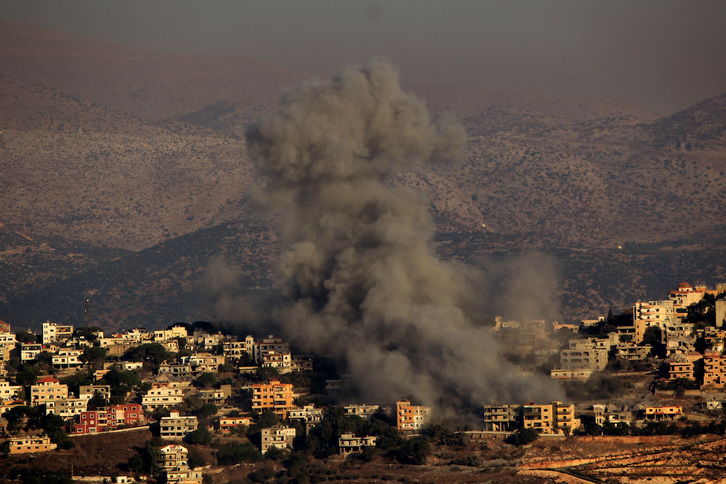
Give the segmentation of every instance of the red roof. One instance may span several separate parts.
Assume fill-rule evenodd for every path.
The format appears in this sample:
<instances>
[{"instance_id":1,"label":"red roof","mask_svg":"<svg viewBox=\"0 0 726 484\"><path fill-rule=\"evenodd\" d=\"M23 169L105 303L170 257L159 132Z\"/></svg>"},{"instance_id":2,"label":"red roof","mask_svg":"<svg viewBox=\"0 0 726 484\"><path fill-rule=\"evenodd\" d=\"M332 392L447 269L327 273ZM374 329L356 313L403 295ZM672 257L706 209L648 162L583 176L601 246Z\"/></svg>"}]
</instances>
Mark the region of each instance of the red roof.
<instances>
[{"instance_id":1,"label":"red roof","mask_svg":"<svg viewBox=\"0 0 726 484\"><path fill-rule=\"evenodd\" d=\"M59 380L56 379L51 376L47 376L37 381L37 383L59 383Z\"/></svg>"}]
</instances>

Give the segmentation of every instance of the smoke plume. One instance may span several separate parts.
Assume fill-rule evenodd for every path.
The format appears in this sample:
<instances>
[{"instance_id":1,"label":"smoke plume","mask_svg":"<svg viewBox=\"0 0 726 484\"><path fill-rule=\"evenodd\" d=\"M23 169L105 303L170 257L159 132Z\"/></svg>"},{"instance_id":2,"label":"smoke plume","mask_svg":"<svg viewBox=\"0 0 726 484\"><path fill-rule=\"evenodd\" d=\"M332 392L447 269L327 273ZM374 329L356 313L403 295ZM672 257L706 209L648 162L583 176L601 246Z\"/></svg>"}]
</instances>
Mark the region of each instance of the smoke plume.
<instances>
[{"instance_id":1,"label":"smoke plume","mask_svg":"<svg viewBox=\"0 0 726 484\"><path fill-rule=\"evenodd\" d=\"M425 405L451 409L469 409L485 403L504 403L559 396L549 382L521 375L500 357L500 350L486 328L476 324L481 317L472 310L480 306L474 271L436 259L430 244L433 226L425 196L411 189L390 186L387 182L394 172L462 161L466 149L466 133L456 121L445 117L433 123L422 101L402 91L395 68L385 60L376 60L364 67L347 69L332 81L304 84L284 97L278 112L262 118L248 130L248 148L254 163L266 176L265 202L270 210L281 214L279 276L275 289L278 296L269 309L270 321L283 336L305 350L332 356L344 364L361 400L384 403L407 397ZM225 298L226 316L240 318L240 308Z\"/></svg>"}]
</instances>

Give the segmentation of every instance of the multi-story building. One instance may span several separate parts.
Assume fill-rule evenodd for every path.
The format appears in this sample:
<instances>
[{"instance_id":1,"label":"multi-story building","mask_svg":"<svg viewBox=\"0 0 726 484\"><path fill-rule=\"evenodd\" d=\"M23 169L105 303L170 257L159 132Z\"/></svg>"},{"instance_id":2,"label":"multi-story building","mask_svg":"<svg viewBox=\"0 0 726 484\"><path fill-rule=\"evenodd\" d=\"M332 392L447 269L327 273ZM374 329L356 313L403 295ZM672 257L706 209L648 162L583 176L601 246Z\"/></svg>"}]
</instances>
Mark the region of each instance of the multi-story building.
<instances>
[{"instance_id":1,"label":"multi-story building","mask_svg":"<svg viewBox=\"0 0 726 484\"><path fill-rule=\"evenodd\" d=\"M292 357L290 353L278 353L274 351L270 351L262 355L261 366L264 367L276 368L279 374L287 373L291 371L292 361Z\"/></svg>"},{"instance_id":2,"label":"multi-story building","mask_svg":"<svg viewBox=\"0 0 726 484\"><path fill-rule=\"evenodd\" d=\"M186 435L198 429L198 421L196 416L181 416L178 411L172 411L169 417L162 417L160 424L160 436L164 439L181 439Z\"/></svg>"},{"instance_id":3,"label":"multi-story building","mask_svg":"<svg viewBox=\"0 0 726 484\"><path fill-rule=\"evenodd\" d=\"M180 359L182 365L188 365L191 367L193 374L197 375L206 372L214 373L218 371L219 366L225 364L225 359L224 355L214 355L207 353L198 353L189 356L183 357Z\"/></svg>"},{"instance_id":4,"label":"multi-story building","mask_svg":"<svg viewBox=\"0 0 726 484\"><path fill-rule=\"evenodd\" d=\"M340 454L346 456L355 453L362 453L365 447L375 447L377 439L375 436L361 436L359 437L351 433L343 433L338 441L340 452Z\"/></svg>"},{"instance_id":5,"label":"multi-story building","mask_svg":"<svg viewBox=\"0 0 726 484\"><path fill-rule=\"evenodd\" d=\"M22 363L28 362L36 359L39 354L43 352L43 348L42 344L21 344L21 350L20 354Z\"/></svg>"},{"instance_id":6,"label":"multi-story building","mask_svg":"<svg viewBox=\"0 0 726 484\"><path fill-rule=\"evenodd\" d=\"M159 468L165 471L188 469L188 451L186 447L176 444L170 444L159 449L160 453L160 457Z\"/></svg>"},{"instance_id":7,"label":"multi-story building","mask_svg":"<svg viewBox=\"0 0 726 484\"><path fill-rule=\"evenodd\" d=\"M296 419L302 421L305 425L306 433L308 433L311 429L322 421L324 412L322 408L317 408L313 405L309 405L301 408L297 407L293 408L289 411L289 418L291 421Z\"/></svg>"},{"instance_id":8,"label":"multi-story building","mask_svg":"<svg viewBox=\"0 0 726 484\"><path fill-rule=\"evenodd\" d=\"M68 398L52 400L45 403L46 407L46 414L54 414L64 418L69 418L77 416L87 409L88 400L86 399L74 398L70 397Z\"/></svg>"},{"instance_id":9,"label":"multi-story building","mask_svg":"<svg viewBox=\"0 0 726 484\"><path fill-rule=\"evenodd\" d=\"M249 426L253 423L251 417L221 417L219 420L219 431L226 433L231 432L231 430L237 427Z\"/></svg>"},{"instance_id":10,"label":"multi-story building","mask_svg":"<svg viewBox=\"0 0 726 484\"><path fill-rule=\"evenodd\" d=\"M142 404L145 408L152 409L164 407L171 407L183 402L185 390L189 388L189 382L167 382L169 383L155 384L142 398Z\"/></svg>"},{"instance_id":11,"label":"multi-story building","mask_svg":"<svg viewBox=\"0 0 726 484\"><path fill-rule=\"evenodd\" d=\"M684 379L695 381L696 380L695 371L695 363L702 359L702 355L696 352L692 352L687 354L672 356L669 365L669 380Z\"/></svg>"},{"instance_id":12,"label":"multi-story building","mask_svg":"<svg viewBox=\"0 0 726 484\"><path fill-rule=\"evenodd\" d=\"M726 383L726 356L719 353L712 353L706 352L703 357L704 363L704 371L703 386L708 386L714 388L722 388Z\"/></svg>"},{"instance_id":13,"label":"multi-story building","mask_svg":"<svg viewBox=\"0 0 726 484\"><path fill-rule=\"evenodd\" d=\"M663 301L638 301L633 308L633 320L636 331L635 339L634 343L641 343L647 327L659 327L664 335L667 326L672 325L676 322L674 303L671 299Z\"/></svg>"},{"instance_id":14,"label":"multi-story building","mask_svg":"<svg viewBox=\"0 0 726 484\"><path fill-rule=\"evenodd\" d=\"M521 415L522 405L487 405L483 407L483 422L485 431L500 432L512 431L517 428L521 419Z\"/></svg>"},{"instance_id":15,"label":"multi-story building","mask_svg":"<svg viewBox=\"0 0 726 484\"><path fill-rule=\"evenodd\" d=\"M631 424L633 420L633 413L624 406L618 406L611 404L597 404L592 406L595 414L595 423L602 426L608 423L612 425L617 425L621 423Z\"/></svg>"},{"instance_id":16,"label":"multi-story building","mask_svg":"<svg viewBox=\"0 0 726 484\"><path fill-rule=\"evenodd\" d=\"M72 325L64 325L53 322L45 322L42 326L42 344L45 345L56 342L62 342L72 337L74 329Z\"/></svg>"},{"instance_id":17,"label":"multi-story building","mask_svg":"<svg viewBox=\"0 0 726 484\"><path fill-rule=\"evenodd\" d=\"M252 385L252 410L260 412L266 409L272 409L280 418L287 419L288 412L294 407L293 400L293 385L281 383L277 380L271 380L269 383Z\"/></svg>"},{"instance_id":18,"label":"multi-story building","mask_svg":"<svg viewBox=\"0 0 726 484\"><path fill-rule=\"evenodd\" d=\"M81 412L78 419L78 423L74 424L74 434L80 434L95 433L117 428L123 426L132 427L144 425L146 421L143 409L140 404L117 404L104 409Z\"/></svg>"},{"instance_id":19,"label":"multi-story building","mask_svg":"<svg viewBox=\"0 0 726 484\"><path fill-rule=\"evenodd\" d=\"M299 355L292 357L291 368L292 371L313 371L313 359L311 356Z\"/></svg>"},{"instance_id":20,"label":"multi-story building","mask_svg":"<svg viewBox=\"0 0 726 484\"><path fill-rule=\"evenodd\" d=\"M575 418L574 408L574 404L568 405L558 401L554 401L549 404L539 405L532 403L527 404L523 406L523 425L525 429L529 428L533 428L544 434L568 434L580 427L581 421Z\"/></svg>"},{"instance_id":21,"label":"multi-story building","mask_svg":"<svg viewBox=\"0 0 726 484\"><path fill-rule=\"evenodd\" d=\"M267 338L264 338L260 341L253 344L253 359L256 364L261 364L263 355L271 351L279 353L289 353L289 345L280 338L277 338L270 334Z\"/></svg>"},{"instance_id":22,"label":"multi-story building","mask_svg":"<svg viewBox=\"0 0 726 484\"><path fill-rule=\"evenodd\" d=\"M272 427L261 430L261 453L265 454L271 447L276 447L284 450L292 447L293 442L296 435L296 429L291 427L277 426Z\"/></svg>"},{"instance_id":23,"label":"multi-story building","mask_svg":"<svg viewBox=\"0 0 726 484\"><path fill-rule=\"evenodd\" d=\"M241 360L253 360L253 355L254 339L251 335L247 335L244 341L227 341L223 343L223 354L230 360L237 362Z\"/></svg>"},{"instance_id":24,"label":"multi-story building","mask_svg":"<svg viewBox=\"0 0 726 484\"><path fill-rule=\"evenodd\" d=\"M0 383L0 402L5 401L13 401L18 399L21 393L22 387L19 385L10 385L10 382L3 380Z\"/></svg>"},{"instance_id":25,"label":"multi-story building","mask_svg":"<svg viewBox=\"0 0 726 484\"><path fill-rule=\"evenodd\" d=\"M343 407L345 415L358 416L364 418L368 418L380 410L380 405L347 405Z\"/></svg>"},{"instance_id":26,"label":"multi-story building","mask_svg":"<svg viewBox=\"0 0 726 484\"><path fill-rule=\"evenodd\" d=\"M397 427L399 431L408 432L416 432L422 429L426 422L431 410L430 407L422 406L417 406L411 405L410 401L406 400L399 400L396 404Z\"/></svg>"},{"instance_id":27,"label":"multi-story building","mask_svg":"<svg viewBox=\"0 0 726 484\"><path fill-rule=\"evenodd\" d=\"M43 436L37 437L27 437L11 438L9 441L9 453L13 455L18 454L22 454L44 452L56 449L57 445L51 442L49 436Z\"/></svg>"},{"instance_id":28,"label":"multi-story building","mask_svg":"<svg viewBox=\"0 0 726 484\"><path fill-rule=\"evenodd\" d=\"M99 394L106 400L110 399L111 394L109 385L81 385L79 388L79 398L86 399L90 399L94 397L94 395Z\"/></svg>"},{"instance_id":29,"label":"multi-story building","mask_svg":"<svg viewBox=\"0 0 726 484\"><path fill-rule=\"evenodd\" d=\"M650 406L645 408L645 418L648 420L654 420L658 421L663 420L674 420L682 415L682 406Z\"/></svg>"},{"instance_id":30,"label":"multi-story building","mask_svg":"<svg viewBox=\"0 0 726 484\"><path fill-rule=\"evenodd\" d=\"M668 291L669 300L673 302L674 312L674 317L682 319L687 315L687 307L700 301L703 297L705 293L705 287L699 285L695 290L689 283L681 282L675 291Z\"/></svg>"},{"instance_id":31,"label":"multi-story building","mask_svg":"<svg viewBox=\"0 0 726 484\"><path fill-rule=\"evenodd\" d=\"M47 376L37 381L35 385L31 385L31 405L35 406L45 404L48 402L68 398L68 386L59 382L60 381L50 376Z\"/></svg>"},{"instance_id":32,"label":"multi-story building","mask_svg":"<svg viewBox=\"0 0 726 484\"><path fill-rule=\"evenodd\" d=\"M81 358L83 355L83 350L67 349L65 348L60 350L54 355L52 357L52 363L53 367L58 369L73 368L78 368L84 365L84 363Z\"/></svg>"},{"instance_id":33,"label":"multi-story building","mask_svg":"<svg viewBox=\"0 0 726 484\"><path fill-rule=\"evenodd\" d=\"M586 370L601 371L605 369L608 361L608 349L603 347L598 347L597 341L585 339L569 340L569 348L563 349L560 353L560 362L559 369L574 370Z\"/></svg>"},{"instance_id":34,"label":"multi-story building","mask_svg":"<svg viewBox=\"0 0 726 484\"><path fill-rule=\"evenodd\" d=\"M177 338L188 338L188 333L186 328L180 325L178 326L174 326L166 330L162 330L154 331L153 336L153 341L158 342L163 342Z\"/></svg>"}]
</instances>

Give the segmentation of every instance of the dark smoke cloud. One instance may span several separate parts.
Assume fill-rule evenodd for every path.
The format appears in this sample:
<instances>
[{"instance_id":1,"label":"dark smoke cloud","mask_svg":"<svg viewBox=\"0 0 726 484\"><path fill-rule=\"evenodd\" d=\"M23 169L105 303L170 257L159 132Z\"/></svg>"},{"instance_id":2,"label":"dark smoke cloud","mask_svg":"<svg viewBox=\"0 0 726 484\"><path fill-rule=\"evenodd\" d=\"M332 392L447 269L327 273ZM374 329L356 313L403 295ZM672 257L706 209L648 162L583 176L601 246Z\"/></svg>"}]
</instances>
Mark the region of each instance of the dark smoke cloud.
<instances>
[{"instance_id":1,"label":"dark smoke cloud","mask_svg":"<svg viewBox=\"0 0 726 484\"><path fill-rule=\"evenodd\" d=\"M514 368L500 357L500 350L486 328L477 324L480 315L471 310L480 306L476 271L437 260L429 244L434 231L425 196L408 188L387 186L393 172L461 161L465 153L466 133L451 117L432 122L422 101L401 90L395 68L386 60L375 60L365 67L347 69L333 81L303 85L285 96L278 112L261 118L248 132L249 151L256 166L268 177L264 200L270 210L281 214L279 275L274 302L268 302L268 318L256 318L257 323L274 326L283 336L306 350L333 356L343 363L357 389L359 398L369 402L391 402L408 396L426 405L448 409L467 409L486 403L555 398L561 396L549 381L519 376ZM220 266L210 271L212 280L218 272L219 315L238 320L245 319L251 301L227 296L223 288L231 285L235 272Z\"/></svg>"}]
</instances>

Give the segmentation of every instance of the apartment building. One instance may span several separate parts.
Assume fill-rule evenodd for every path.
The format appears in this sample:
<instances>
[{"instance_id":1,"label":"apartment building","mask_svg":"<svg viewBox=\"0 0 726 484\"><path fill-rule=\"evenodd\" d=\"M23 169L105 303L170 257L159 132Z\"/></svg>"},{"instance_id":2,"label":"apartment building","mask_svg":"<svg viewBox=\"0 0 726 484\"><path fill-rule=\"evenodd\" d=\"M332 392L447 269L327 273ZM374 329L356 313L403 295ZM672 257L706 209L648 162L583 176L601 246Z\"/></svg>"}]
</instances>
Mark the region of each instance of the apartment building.
<instances>
[{"instance_id":1,"label":"apartment building","mask_svg":"<svg viewBox=\"0 0 726 484\"><path fill-rule=\"evenodd\" d=\"M255 343L254 339L251 335L247 335L244 341L225 341L223 344L223 354L229 359L235 361L243 360L244 359L253 360L253 348Z\"/></svg>"},{"instance_id":2,"label":"apartment building","mask_svg":"<svg viewBox=\"0 0 726 484\"><path fill-rule=\"evenodd\" d=\"M666 328L676 322L674 302L670 299L661 301L637 301L633 308L633 320L636 331L635 339L634 343L642 343L644 334L648 327L659 327L664 335L666 331Z\"/></svg>"},{"instance_id":3,"label":"apartment building","mask_svg":"<svg viewBox=\"0 0 726 484\"><path fill-rule=\"evenodd\" d=\"M574 404L568 405L558 401L554 401L549 404L539 405L532 403L527 404L523 406L523 424L524 428L533 428L544 434L568 434L580 427L581 421L575 418L575 413Z\"/></svg>"},{"instance_id":4,"label":"apartment building","mask_svg":"<svg viewBox=\"0 0 726 484\"><path fill-rule=\"evenodd\" d=\"M86 399L91 399L97 394L101 395L104 399L109 400L111 396L111 391L109 385L81 385L79 388L79 398Z\"/></svg>"},{"instance_id":5,"label":"apartment building","mask_svg":"<svg viewBox=\"0 0 726 484\"><path fill-rule=\"evenodd\" d=\"M267 338L264 338L260 341L253 344L253 359L256 364L261 364L263 355L271 351L279 353L289 353L289 344L285 342L280 338L277 338L270 334Z\"/></svg>"},{"instance_id":6,"label":"apartment building","mask_svg":"<svg viewBox=\"0 0 726 484\"><path fill-rule=\"evenodd\" d=\"M87 410L87 406L88 400L86 399L67 397L69 398L52 400L46 402L46 414L54 414L64 418L71 418L80 415L82 412Z\"/></svg>"},{"instance_id":7,"label":"apartment building","mask_svg":"<svg viewBox=\"0 0 726 484\"><path fill-rule=\"evenodd\" d=\"M518 426L521 419L521 415L522 405L487 405L483 407L483 422L485 431L498 432L514 431Z\"/></svg>"},{"instance_id":8,"label":"apartment building","mask_svg":"<svg viewBox=\"0 0 726 484\"><path fill-rule=\"evenodd\" d=\"M142 397L142 405L148 409L152 409L163 407L171 407L183 402L185 390L189 389L189 382L166 382L168 383L156 384Z\"/></svg>"},{"instance_id":9,"label":"apartment building","mask_svg":"<svg viewBox=\"0 0 726 484\"><path fill-rule=\"evenodd\" d=\"M410 401L406 400L399 400L396 404L397 427L399 431L408 432L417 432L421 430L426 423L428 417L431 411L431 407L421 406L417 406L411 405Z\"/></svg>"},{"instance_id":10,"label":"apartment building","mask_svg":"<svg viewBox=\"0 0 726 484\"><path fill-rule=\"evenodd\" d=\"M633 412L624 406L609 404L597 404L592 406L595 414L595 423L602 426L608 423L612 425L617 425L621 423L631 424L633 420Z\"/></svg>"},{"instance_id":11,"label":"apartment building","mask_svg":"<svg viewBox=\"0 0 726 484\"><path fill-rule=\"evenodd\" d=\"M297 419L302 421L305 426L306 434L314 427L322 421L324 414L323 408L317 408L313 405L309 405L301 408L297 407L293 408L289 411L289 417L290 421Z\"/></svg>"},{"instance_id":12,"label":"apartment building","mask_svg":"<svg viewBox=\"0 0 726 484\"><path fill-rule=\"evenodd\" d=\"M105 409L86 411L81 412L78 419L78 423L74 423L74 434L84 434L102 432L106 430L115 429L122 426L132 427L144 425L146 421L143 409L140 404L116 404Z\"/></svg>"},{"instance_id":13,"label":"apartment building","mask_svg":"<svg viewBox=\"0 0 726 484\"><path fill-rule=\"evenodd\" d=\"M218 371L219 366L225 363L225 355L214 355L207 353L197 353L192 355L181 358L181 365L189 365L195 375L207 372L214 373Z\"/></svg>"},{"instance_id":14,"label":"apartment building","mask_svg":"<svg viewBox=\"0 0 726 484\"><path fill-rule=\"evenodd\" d=\"M696 352L692 352L687 354L674 355L669 363L669 380L684 379L695 381L696 380L695 371L695 366L696 362L702 359L702 355Z\"/></svg>"},{"instance_id":15,"label":"apartment building","mask_svg":"<svg viewBox=\"0 0 726 484\"><path fill-rule=\"evenodd\" d=\"M708 386L714 388L723 388L726 383L726 356L719 353L712 353L706 352L703 357L704 370L703 387Z\"/></svg>"},{"instance_id":16,"label":"apartment building","mask_svg":"<svg viewBox=\"0 0 726 484\"><path fill-rule=\"evenodd\" d=\"M39 354L43 352L43 348L42 344L37 344L21 344L21 353L20 351L21 363L29 362L36 359Z\"/></svg>"},{"instance_id":17,"label":"apartment building","mask_svg":"<svg viewBox=\"0 0 726 484\"><path fill-rule=\"evenodd\" d=\"M164 439L181 439L186 435L198 429L198 421L196 416L181 416L178 411L172 411L169 417L162 417L160 423L160 436Z\"/></svg>"},{"instance_id":18,"label":"apartment building","mask_svg":"<svg viewBox=\"0 0 726 484\"><path fill-rule=\"evenodd\" d=\"M668 295L669 300L673 302L674 312L674 317L682 319L687 315L687 307L694 303L699 302L703 297L705 293L705 287L702 286L692 287L689 283L681 282L675 291L669 291Z\"/></svg>"},{"instance_id":19,"label":"apartment building","mask_svg":"<svg viewBox=\"0 0 726 484\"><path fill-rule=\"evenodd\" d=\"M347 456L354 453L362 453L365 447L375 447L378 438L374 436L361 436L359 437L351 433L346 433L341 435L338 441L339 447L339 453L342 455Z\"/></svg>"},{"instance_id":20,"label":"apartment building","mask_svg":"<svg viewBox=\"0 0 726 484\"><path fill-rule=\"evenodd\" d=\"M68 349L65 348L60 350L54 355L52 357L52 366L57 369L78 368L84 365L82 358L84 350Z\"/></svg>"},{"instance_id":21,"label":"apartment building","mask_svg":"<svg viewBox=\"0 0 726 484\"><path fill-rule=\"evenodd\" d=\"M608 361L608 348L603 345L599 345L596 340L584 339L569 340L569 347L560 351L560 364L558 369L571 370L584 370L601 371L605 369Z\"/></svg>"},{"instance_id":22,"label":"apartment building","mask_svg":"<svg viewBox=\"0 0 726 484\"><path fill-rule=\"evenodd\" d=\"M294 407L293 400L293 385L280 383L278 380L272 380L268 383L264 384L255 384L251 386L252 390L252 411L261 412L266 409L272 409L280 418L287 419L288 412Z\"/></svg>"},{"instance_id":23,"label":"apartment building","mask_svg":"<svg viewBox=\"0 0 726 484\"><path fill-rule=\"evenodd\" d=\"M292 371L292 357L290 353L279 353L274 351L270 351L263 354L261 358L261 366L264 367L276 368L279 374L283 374Z\"/></svg>"},{"instance_id":24,"label":"apartment building","mask_svg":"<svg viewBox=\"0 0 726 484\"><path fill-rule=\"evenodd\" d=\"M188 451L186 447L176 444L170 444L159 449L160 455L159 468L165 471L170 471L188 469Z\"/></svg>"},{"instance_id":25,"label":"apartment building","mask_svg":"<svg viewBox=\"0 0 726 484\"><path fill-rule=\"evenodd\" d=\"M9 381L2 380L0 383L0 402L5 401L13 401L18 399L22 389L21 385L11 385Z\"/></svg>"},{"instance_id":26,"label":"apartment building","mask_svg":"<svg viewBox=\"0 0 726 484\"><path fill-rule=\"evenodd\" d=\"M272 427L261 430L261 453L265 454L271 447L276 447L282 450L292 448L293 442L296 435L296 429L291 427L277 426Z\"/></svg>"},{"instance_id":27,"label":"apartment building","mask_svg":"<svg viewBox=\"0 0 726 484\"><path fill-rule=\"evenodd\" d=\"M60 342L64 341L72 337L74 329L73 325L64 325L53 322L45 322L42 326L42 344L47 345L51 343Z\"/></svg>"},{"instance_id":28,"label":"apartment building","mask_svg":"<svg viewBox=\"0 0 726 484\"><path fill-rule=\"evenodd\" d=\"M60 381L50 376L47 376L37 381L35 385L31 385L31 405L35 406L45 404L49 402L68 398L68 386L59 382Z\"/></svg>"}]
</instances>

